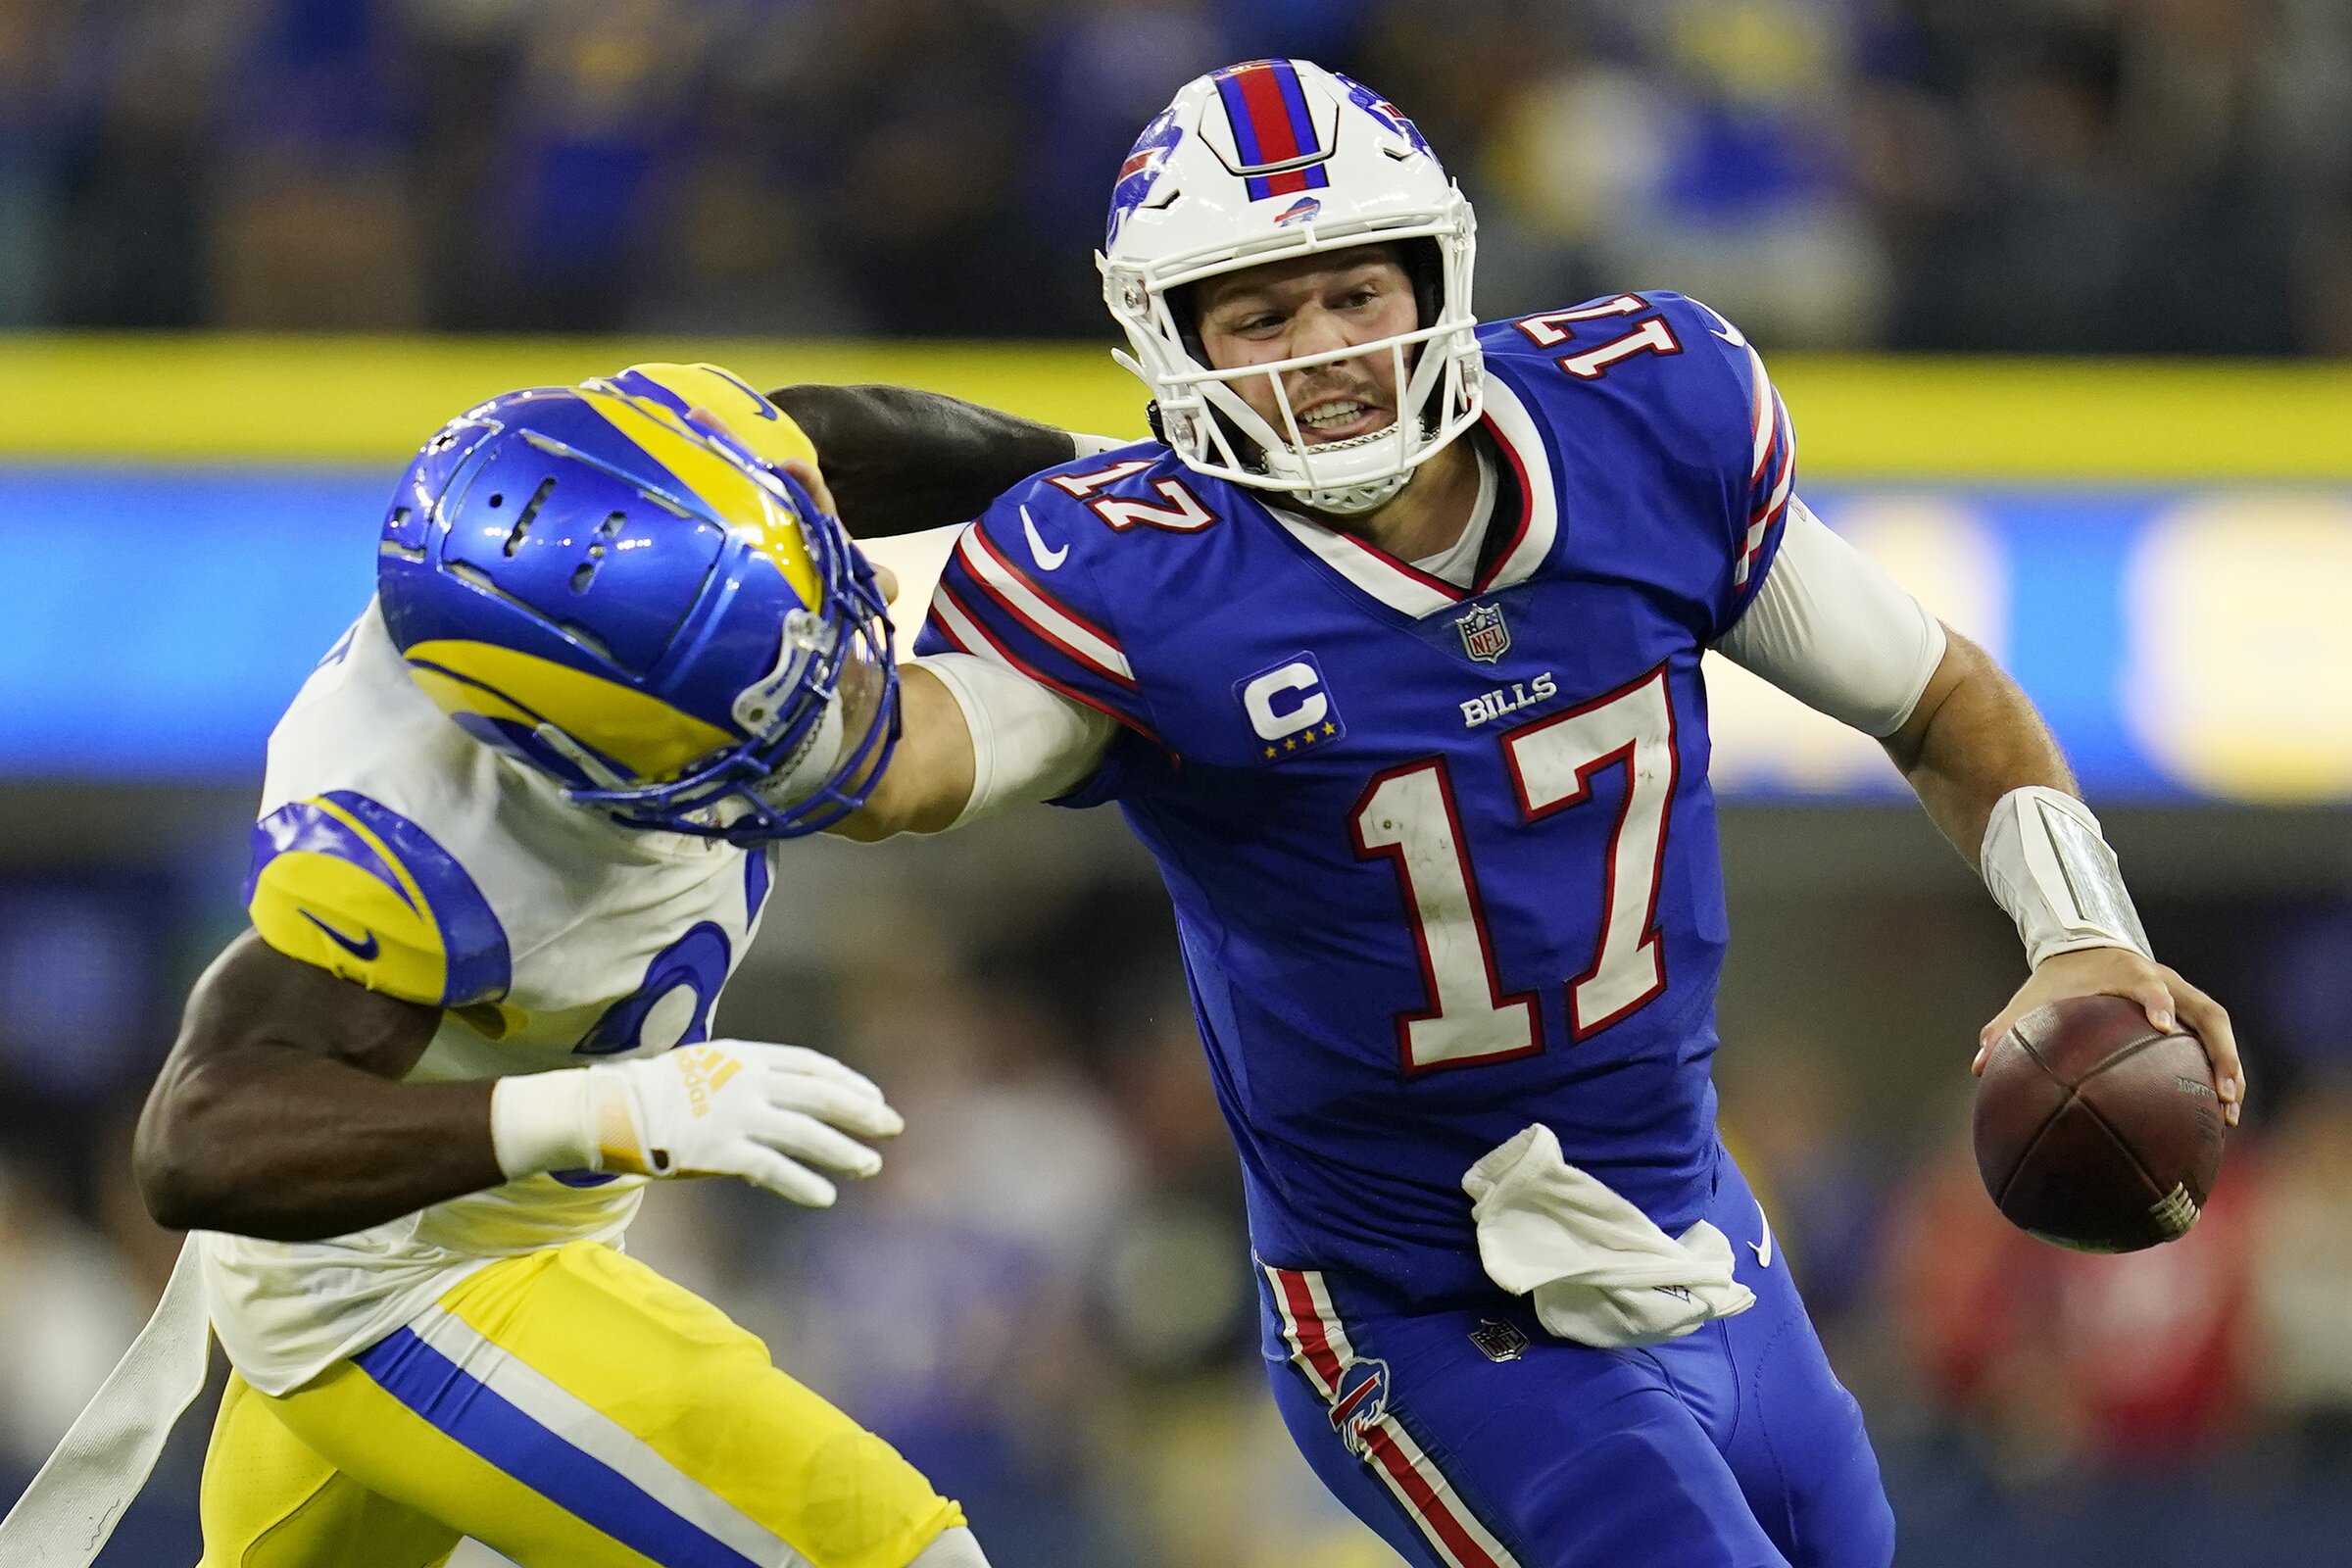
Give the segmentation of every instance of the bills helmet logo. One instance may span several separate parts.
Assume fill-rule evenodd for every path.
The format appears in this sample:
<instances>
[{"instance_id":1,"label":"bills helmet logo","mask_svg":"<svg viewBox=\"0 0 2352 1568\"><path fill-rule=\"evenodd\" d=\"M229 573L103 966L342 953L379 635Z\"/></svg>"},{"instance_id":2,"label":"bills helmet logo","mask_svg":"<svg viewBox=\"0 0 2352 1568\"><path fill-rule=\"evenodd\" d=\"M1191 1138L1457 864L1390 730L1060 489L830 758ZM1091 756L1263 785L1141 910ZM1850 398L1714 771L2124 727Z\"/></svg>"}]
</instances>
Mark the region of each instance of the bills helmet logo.
<instances>
[{"instance_id":1,"label":"bills helmet logo","mask_svg":"<svg viewBox=\"0 0 2352 1568\"><path fill-rule=\"evenodd\" d=\"M1476 662L1495 663L1511 646L1511 635L1501 610L1493 604L1472 605L1466 613L1456 618L1455 623L1467 655Z\"/></svg>"},{"instance_id":2,"label":"bills helmet logo","mask_svg":"<svg viewBox=\"0 0 2352 1568\"><path fill-rule=\"evenodd\" d=\"M1320 200L1311 196L1301 198L1275 218L1274 221L1277 227L1310 220L1319 214L1321 206Z\"/></svg>"},{"instance_id":3,"label":"bills helmet logo","mask_svg":"<svg viewBox=\"0 0 2352 1568\"><path fill-rule=\"evenodd\" d=\"M1361 1459L1366 1453L1369 1434L1386 1415L1390 1392L1390 1372L1385 1360L1371 1359L1353 1361L1344 1369L1332 1397L1329 1418L1332 1426L1349 1451Z\"/></svg>"},{"instance_id":4,"label":"bills helmet logo","mask_svg":"<svg viewBox=\"0 0 2352 1568\"><path fill-rule=\"evenodd\" d=\"M1122 165L1114 185L1105 241L1106 251L1114 243L1121 225L1149 197L1169 156L1185 134L1171 106L1147 124Z\"/></svg>"},{"instance_id":5,"label":"bills helmet logo","mask_svg":"<svg viewBox=\"0 0 2352 1568\"><path fill-rule=\"evenodd\" d=\"M1434 157L1433 150L1413 122L1392 103L1382 98L1369 87L1342 74L1334 73L1338 80L1348 87L1350 101L1390 131L1403 139L1417 152Z\"/></svg>"}]
</instances>

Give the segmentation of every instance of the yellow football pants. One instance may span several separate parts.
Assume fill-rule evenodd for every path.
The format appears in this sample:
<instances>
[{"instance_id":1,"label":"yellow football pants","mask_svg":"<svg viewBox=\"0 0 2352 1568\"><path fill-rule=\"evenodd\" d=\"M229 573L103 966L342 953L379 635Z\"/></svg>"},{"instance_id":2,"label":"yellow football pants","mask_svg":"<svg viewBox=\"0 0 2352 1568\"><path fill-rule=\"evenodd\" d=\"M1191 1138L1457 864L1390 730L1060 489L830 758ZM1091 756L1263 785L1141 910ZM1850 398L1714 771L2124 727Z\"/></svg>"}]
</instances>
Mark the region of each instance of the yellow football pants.
<instances>
[{"instance_id":1,"label":"yellow football pants","mask_svg":"<svg viewBox=\"0 0 2352 1568\"><path fill-rule=\"evenodd\" d=\"M203 1568L435 1568L468 1535L529 1568L901 1568L962 1515L890 1446L771 1365L763 1346L710 1305L607 1246L582 1243L495 1263L456 1286L424 1317L285 1396L267 1396L232 1375L209 1450L202 1489Z\"/></svg>"}]
</instances>

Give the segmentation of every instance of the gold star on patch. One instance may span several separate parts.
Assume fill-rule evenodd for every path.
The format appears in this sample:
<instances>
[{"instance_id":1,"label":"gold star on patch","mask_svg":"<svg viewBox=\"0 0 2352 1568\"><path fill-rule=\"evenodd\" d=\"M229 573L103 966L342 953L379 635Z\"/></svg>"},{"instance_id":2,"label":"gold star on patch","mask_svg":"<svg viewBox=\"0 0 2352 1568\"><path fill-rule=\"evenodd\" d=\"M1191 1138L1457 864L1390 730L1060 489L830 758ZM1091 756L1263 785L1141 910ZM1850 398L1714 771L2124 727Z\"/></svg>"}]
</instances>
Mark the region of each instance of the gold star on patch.
<instances>
[{"instance_id":1,"label":"gold star on patch","mask_svg":"<svg viewBox=\"0 0 2352 1568\"><path fill-rule=\"evenodd\" d=\"M1265 758L1272 760L1278 754L1276 748L1270 745L1265 748Z\"/></svg>"},{"instance_id":2,"label":"gold star on patch","mask_svg":"<svg viewBox=\"0 0 2352 1568\"><path fill-rule=\"evenodd\" d=\"M1284 751L1291 751L1295 750L1297 745L1296 738L1286 738L1283 744Z\"/></svg>"},{"instance_id":3,"label":"gold star on patch","mask_svg":"<svg viewBox=\"0 0 2352 1568\"><path fill-rule=\"evenodd\" d=\"M1336 722L1328 721L1322 726L1323 734L1328 737L1336 734Z\"/></svg>"}]
</instances>

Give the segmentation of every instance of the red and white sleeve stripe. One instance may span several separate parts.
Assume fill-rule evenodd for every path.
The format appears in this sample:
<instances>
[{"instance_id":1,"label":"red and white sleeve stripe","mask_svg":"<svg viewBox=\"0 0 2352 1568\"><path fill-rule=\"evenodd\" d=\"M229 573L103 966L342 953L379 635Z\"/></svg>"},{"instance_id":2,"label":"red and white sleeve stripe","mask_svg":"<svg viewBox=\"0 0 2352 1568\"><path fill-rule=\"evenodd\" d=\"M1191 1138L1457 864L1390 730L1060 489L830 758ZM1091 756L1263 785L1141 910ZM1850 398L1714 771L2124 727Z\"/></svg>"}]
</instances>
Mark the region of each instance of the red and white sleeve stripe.
<instances>
[{"instance_id":1,"label":"red and white sleeve stripe","mask_svg":"<svg viewBox=\"0 0 2352 1568\"><path fill-rule=\"evenodd\" d=\"M1795 445L1792 426L1782 399L1772 384L1759 355L1751 345L1747 349L1752 390L1752 453L1750 482L1750 511L1741 550L1734 571L1734 589L1744 589L1773 528L1785 517L1793 487Z\"/></svg>"},{"instance_id":2,"label":"red and white sleeve stripe","mask_svg":"<svg viewBox=\"0 0 2352 1568\"><path fill-rule=\"evenodd\" d=\"M966 528L956 547L957 558L975 583L1014 619L1069 657L1105 677L1130 687L1136 684L1132 668L1119 645L1107 632L1049 597L1008 560L981 527Z\"/></svg>"},{"instance_id":3,"label":"red and white sleeve stripe","mask_svg":"<svg viewBox=\"0 0 2352 1568\"><path fill-rule=\"evenodd\" d=\"M955 651L975 655L1080 704L1095 709L1157 745L1165 745L1156 732L1132 713L1076 684L1058 679L1017 651L977 616L944 578L932 601L928 625Z\"/></svg>"}]
</instances>

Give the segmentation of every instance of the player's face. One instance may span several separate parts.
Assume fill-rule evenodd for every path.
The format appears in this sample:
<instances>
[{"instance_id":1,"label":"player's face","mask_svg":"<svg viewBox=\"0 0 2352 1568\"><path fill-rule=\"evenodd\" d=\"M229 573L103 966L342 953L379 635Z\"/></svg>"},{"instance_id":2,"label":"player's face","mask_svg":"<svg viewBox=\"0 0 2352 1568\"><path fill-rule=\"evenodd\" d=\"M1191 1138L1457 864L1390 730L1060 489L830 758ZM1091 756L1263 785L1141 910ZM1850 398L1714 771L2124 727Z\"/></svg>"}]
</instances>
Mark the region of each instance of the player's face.
<instances>
[{"instance_id":1,"label":"player's face","mask_svg":"<svg viewBox=\"0 0 2352 1568\"><path fill-rule=\"evenodd\" d=\"M1392 247L1378 245L1271 263L1201 283L1200 336L1210 368L1229 369L1323 353L1394 337L1418 327L1418 310L1409 278ZM1380 431L1395 422L1397 394L1395 355L1387 349L1281 374L1282 391L1310 446L1347 440ZM1277 431L1288 431L1270 375L1242 377L1231 383L1234 391Z\"/></svg>"}]
</instances>

